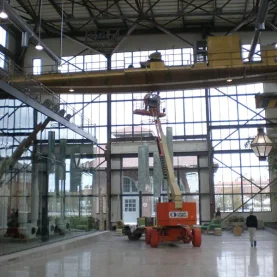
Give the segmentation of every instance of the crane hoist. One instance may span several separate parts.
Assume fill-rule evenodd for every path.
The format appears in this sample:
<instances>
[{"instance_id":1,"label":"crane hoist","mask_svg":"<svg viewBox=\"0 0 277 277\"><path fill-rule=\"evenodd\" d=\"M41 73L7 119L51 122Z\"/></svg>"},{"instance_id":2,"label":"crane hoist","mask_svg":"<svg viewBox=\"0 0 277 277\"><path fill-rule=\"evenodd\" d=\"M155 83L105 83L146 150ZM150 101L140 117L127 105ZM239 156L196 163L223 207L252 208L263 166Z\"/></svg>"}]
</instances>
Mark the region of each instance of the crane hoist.
<instances>
[{"instance_id":1,"label":"crane hoist","mask_svg":"<svg viewBox=\"0 0 277 277\"><path fill-rule=\"evenodd\" d=\"M153 94L147 94L144 99L145 109L138 109L134 110L133 114L143 115L153 117L157 132L157 136L156 140L160 159L164 182L167 184L170 191L168 202L160 202L156 204L156 225L151 227L146 227L145 234L145 238L146 244L150 244L153 247L158 247L160 242L177 241L182 241L185 243L192 243L194 247L200 247L202 239L201 234L201 229L196 227L195 227L197 219L196 202L183 202L181 191L177 183L175 178L173 164L170 156L166 139L162 129L160 118L166 116L165 110L160 111L160 100L159 93Z\"/></svg>"}]
</instances>

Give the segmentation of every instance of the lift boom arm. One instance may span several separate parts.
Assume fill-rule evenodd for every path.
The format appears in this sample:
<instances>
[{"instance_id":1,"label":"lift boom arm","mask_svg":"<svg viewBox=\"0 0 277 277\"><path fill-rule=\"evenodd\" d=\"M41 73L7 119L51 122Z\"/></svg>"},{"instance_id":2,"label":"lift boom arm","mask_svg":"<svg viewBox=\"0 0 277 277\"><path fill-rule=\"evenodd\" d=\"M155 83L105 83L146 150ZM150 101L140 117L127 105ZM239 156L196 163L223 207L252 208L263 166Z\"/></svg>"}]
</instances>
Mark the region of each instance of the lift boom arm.
<instances>
[{"instance_id":1,"label":"lift boom arm","mask_svg":"<svg viewBox=\"0 0 277 277\"><path fill-rule=\"evenodd\" d=\"M172 199L173 203L174 202L176 210L177 209L181 209L182 207L182 194L180 189L177 183L176 183L173 166L169 153L166 138L162 130L161 123L158 117L155 121L155 123L157 131L157 143L159 151L159 153L161 161L164 160L164 164L162 161L162 168L163 172L167 170L167 181L171 189Z\"/></svg>"}]
</instances>

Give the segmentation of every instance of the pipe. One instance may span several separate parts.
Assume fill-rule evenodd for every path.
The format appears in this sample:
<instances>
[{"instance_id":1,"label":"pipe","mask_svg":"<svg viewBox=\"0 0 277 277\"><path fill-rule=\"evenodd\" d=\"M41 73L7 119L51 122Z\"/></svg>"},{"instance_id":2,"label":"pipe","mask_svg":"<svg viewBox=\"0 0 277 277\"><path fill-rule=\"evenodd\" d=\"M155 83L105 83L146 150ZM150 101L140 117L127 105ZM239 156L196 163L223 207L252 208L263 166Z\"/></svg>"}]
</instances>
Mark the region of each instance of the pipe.
<instances>
[{"instance_id":1,"label":"pipe","mask_svg":"<svg viewBox=\"0 0 277 277\"><path fill-rule=\"evenodd\" d=\"M248 55L249 62L251 62L254 54L255 52L256 47L258 42L261 31L260 31L256 29L254 33L254 35L252 39L250 48L249 53L249 57Z\"/></svg>"},{"instance_id":2,"label":"pipe","mask_svg":"<svg viewBox=\"0 0 277 277\"><path fill-rule=\"evenodd\" d=\"M273 0L262 0L262 1L260 4L258 13L255 25L255 32L251 42L251 44L248 58L249 60L249 62L251 62L257 45L261 31L265 29L265 21L270 3Z\"/></svg>"},{"instance_id":3,"label":"pipe","mask_svg":"<svg viewBox=\"0 0 277 277\"><path fill-rule=\"evenodd\" d=\"M268 10L270 3L273 0L262 0L262 2L260 4L258 13L256 23L255 25L256 29L260 30L264 30L265 28L265 21L268 11Z\"/></svg>"},{"instance_id":4,"label":"pipe","mask_svg":"<svg viewBox=\"0 0 277 277\"><path fill-rule=\"evenodd\" d=\"M49 57L59 64L61 61L61 59L50 49L42 42L40 41L38 37L32 30L28 25L14 10L5 0L0 0L0 6L4 6L5 13L6 11L8 15L10 20L16 25L22 29L23 31L28 33L30 38L31 38L37 42L38 43L39 42L44 49L44 50L48 55Z\"/></svg>"}]
</instances>

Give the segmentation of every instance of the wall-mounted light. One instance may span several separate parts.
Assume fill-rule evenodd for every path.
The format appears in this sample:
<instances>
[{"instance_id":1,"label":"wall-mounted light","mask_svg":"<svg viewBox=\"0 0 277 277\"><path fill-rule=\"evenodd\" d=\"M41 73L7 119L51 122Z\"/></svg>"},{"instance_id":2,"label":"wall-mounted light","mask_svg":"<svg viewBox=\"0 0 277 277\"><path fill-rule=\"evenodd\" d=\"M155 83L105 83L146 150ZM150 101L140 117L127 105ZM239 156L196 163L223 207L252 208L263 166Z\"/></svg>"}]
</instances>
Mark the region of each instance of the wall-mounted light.
<instances>
[{"instance_id":1,"label":"wall-mounted light","mask_svg":"<svg viewBox=\"0 0 277 277\"><path fill-rule=\"evenodd\" d=\"M3 0L3 4L2 11L0 13L0 18L3 19L7 19L8 17L8 16L4 9L4 4L5 0Z\"/></svg>"},{"instance_id":2,"label":"wall-mounted light","mask_svg":"<svg viewBox=\"0 0 277 277\"><path fill-rule=\"evenodd\" d=\"M263 128L258 128L258 133L257 135L251 143L250 146L253 151L259 159L261 161L265 161L269 154L272 149L273 145L271 141L265 133Z\"/></svg>"}]
</instances>

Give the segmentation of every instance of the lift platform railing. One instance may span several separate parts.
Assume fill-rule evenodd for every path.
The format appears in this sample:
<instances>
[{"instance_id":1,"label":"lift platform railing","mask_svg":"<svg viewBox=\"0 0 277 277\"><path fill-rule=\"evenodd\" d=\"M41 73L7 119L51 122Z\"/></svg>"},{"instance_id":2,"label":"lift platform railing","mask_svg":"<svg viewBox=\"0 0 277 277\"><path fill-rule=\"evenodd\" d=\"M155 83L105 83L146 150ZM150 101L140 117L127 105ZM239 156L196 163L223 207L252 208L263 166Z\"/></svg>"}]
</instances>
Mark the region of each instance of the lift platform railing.
<instances>
[{"instance_id":1,"label":"lift platform railing","mask_svg":"<svg viewBox=\"0 0 277 277\"><path fill-rule=\"evenodd\" d=\"M144 100L142 99L134 99L133 102L133 110L144 110L146 106ZM162 101L161 99L159 106L160 108L159 112L164 112L162 111L166 112L166 101Z\"/></svg>"}]
</instances>

